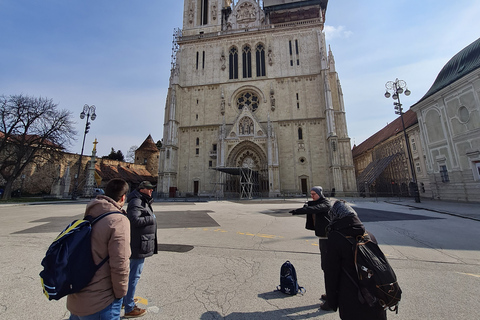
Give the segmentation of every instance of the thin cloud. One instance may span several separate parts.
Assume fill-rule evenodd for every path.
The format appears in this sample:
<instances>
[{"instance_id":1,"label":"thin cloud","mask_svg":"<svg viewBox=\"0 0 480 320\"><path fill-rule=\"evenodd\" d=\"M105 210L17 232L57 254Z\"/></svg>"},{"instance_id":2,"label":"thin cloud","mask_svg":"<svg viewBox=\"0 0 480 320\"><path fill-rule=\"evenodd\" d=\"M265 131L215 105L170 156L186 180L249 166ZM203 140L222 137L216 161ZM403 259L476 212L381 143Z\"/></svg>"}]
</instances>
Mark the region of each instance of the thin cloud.
<instances>
[{"instance_id":1,"label":"thin cloud","mask_svg":"<svg viewBox=\"0 0 480 320\"><path fill-rule=\"evenodd\" d=\"M340 26L336 27L327 25L326 24L324 29L326 38L326 39L330 41L330 40L338 38L349 38L353 33L352 31L346 30L345 26Z\"/></svg>"}]
</instances>

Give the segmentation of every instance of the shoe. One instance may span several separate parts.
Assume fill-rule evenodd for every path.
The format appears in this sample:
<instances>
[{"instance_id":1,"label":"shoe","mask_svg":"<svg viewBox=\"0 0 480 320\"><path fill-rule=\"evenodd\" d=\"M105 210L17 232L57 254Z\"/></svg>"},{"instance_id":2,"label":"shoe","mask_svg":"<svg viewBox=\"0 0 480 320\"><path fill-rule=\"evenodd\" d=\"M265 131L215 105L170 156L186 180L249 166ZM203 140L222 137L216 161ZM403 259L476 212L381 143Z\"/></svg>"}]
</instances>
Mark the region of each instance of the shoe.
<instances>
[{"instance_id":1,"label":"shoe","mask_svg":"<svg viewBox=\"0 0 480 320\"><path fill-rule=\"evenodd\" d=\"M146 309L142 309L135 306L133 310L129 312L124 314L123 318L135 318L143 316L147 313Z\"/></svg>"},{"instance_id":2,"label":"shoe","mask_svg":"<svg viewBox=\"0 0 480 320\"><path fill-rule=\"evenodd\" d=\"M135 298L134 299L134 303L136 304L137 303L139 299ZM126 306L122 303L121 309L124 309L125 307Z\"/></svg>"},{"instance_id":3,"label":"shoe","mask_svg":"<svg viewBox=\"0 0 480 320\"><path fill-rule=\"evenodd\" d=\"M325 301L320 304L320 309L326 311L332 311L333 309L329 306L327 301Z\"/></svg>"},{"instance_id":4,"label":"shoe","mask_svg":"<svg viewBox=\"0 0 480 320\"><path fill-rule=\"evenodd\" d=\"M326 294L322 294L320 300L327 301L327 295Z\"/></svg>"}]
</instances>

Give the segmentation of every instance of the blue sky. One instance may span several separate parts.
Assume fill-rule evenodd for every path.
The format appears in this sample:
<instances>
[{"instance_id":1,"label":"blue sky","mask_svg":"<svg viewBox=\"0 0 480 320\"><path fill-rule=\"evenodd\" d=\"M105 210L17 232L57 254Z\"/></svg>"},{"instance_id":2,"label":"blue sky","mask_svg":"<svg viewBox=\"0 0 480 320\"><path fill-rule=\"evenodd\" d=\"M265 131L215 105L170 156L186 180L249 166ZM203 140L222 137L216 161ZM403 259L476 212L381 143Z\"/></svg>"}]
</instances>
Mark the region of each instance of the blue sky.
<instances>
[{"instance_id":1,"label":"blue sky","mask_svg":"<svg viewBox=\"0 0 480 320\"><path fill-rule=\"evenodd\" d=\"M94 137L98 139L98 156L107 155L112 147L126 154L131 145L140 145L150 133L155 141L162 139L164 109L170 70L173 28L182 27L183 0L134 0L0 0L0 95L23 94L51 98L62 109L71 110L77 123L78 139L67 151L80 153L85 121L78 118L84 104L96 105L98 118L93 122L85 144L85 154L90 154ZM398 78L406 81L412 94L401 99L405 109L415 103L427 92L441 69L453 55L480 37L480 0L406 0L386 1L330 0L327 9L325 34L333 52L344 95L349 135L357 145L395 119L393 100L384 98L385 82Z\"/></svg>"}]
</instances>

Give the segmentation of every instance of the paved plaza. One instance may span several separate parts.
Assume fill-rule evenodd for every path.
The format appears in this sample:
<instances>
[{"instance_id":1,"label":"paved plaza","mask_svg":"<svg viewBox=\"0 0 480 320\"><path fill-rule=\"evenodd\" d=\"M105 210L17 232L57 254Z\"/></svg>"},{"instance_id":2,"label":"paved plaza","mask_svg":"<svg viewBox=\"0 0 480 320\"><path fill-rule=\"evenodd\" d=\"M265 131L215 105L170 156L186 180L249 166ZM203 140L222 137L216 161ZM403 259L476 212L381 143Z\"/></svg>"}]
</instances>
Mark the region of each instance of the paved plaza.
<instances>
[{"instance_id":1,"label":"paved plaza","mask_svg":"<svg viewBox=\"0 0 480 320\"><path fill-rule=\"evenodd\" d=\"M317 238L309 231L304 229L305 217L291 216L287 211L302 206L305 199L266 200L191 202L154 202L154 208L158 222L159 254L146 259L144 272L137 288L137 295L143 298L141 306L148 309L148 314L141 319L195 319L206 320L221 319L234 320L319 319L324 320L339 319L338 313L319 311L319 297L324 292ZM375 234L396 272L404 293L398 315L389 312L389 319L473 319L478 319L478 298L480 294L480 239L478 235L480 224L480 205L427 201L417 204L410 200L349 199L368 229ZM42 293L38 274L41 270L40 262L52 240L68 223L82 215L86 201L68 203L13 205L0 205L0 242L2 274L1 279L0 320L68 320L68 312L65 307L66 300L48 301ZM288 296L274 290L279 283L280 265L289 259L296 267L300 284L307 289L305 295Z\"/></svg>"}]
</instances>

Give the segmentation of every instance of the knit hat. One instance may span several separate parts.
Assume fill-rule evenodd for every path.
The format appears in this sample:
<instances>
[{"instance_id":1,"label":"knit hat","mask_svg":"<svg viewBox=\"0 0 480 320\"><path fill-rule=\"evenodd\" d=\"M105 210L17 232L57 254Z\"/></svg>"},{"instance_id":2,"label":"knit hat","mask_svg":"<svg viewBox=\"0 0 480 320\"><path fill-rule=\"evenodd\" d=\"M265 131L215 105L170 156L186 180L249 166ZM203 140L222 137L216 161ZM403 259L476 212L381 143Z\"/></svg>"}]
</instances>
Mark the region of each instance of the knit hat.
<instances>
[{"instance_id":1,"label":"knit hat","mask_svg":"<svg viewBox=\"0 0 480 320\"><path fill-rule=\"evenodd\" d=\"M357 216L357 214L354 209L347 204L344 201L336 200L329 212L329 216L332 224L335 220L339 220L343 218L353 216Z\"/></svg>"},{"instance_id":2,"label":"knit hat","mask_svg":"<svg viewBox=\"0 0 480 320\"><path fill-rule=\"evenodd\" d=\"M312 187L311 191L313 191L319 195L321 197L319 198L324 198L323 192L323 188L320 186L315 186L313 187Z\"/></svg>"}]
</instances>

